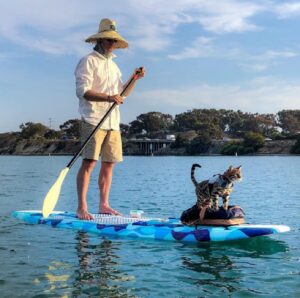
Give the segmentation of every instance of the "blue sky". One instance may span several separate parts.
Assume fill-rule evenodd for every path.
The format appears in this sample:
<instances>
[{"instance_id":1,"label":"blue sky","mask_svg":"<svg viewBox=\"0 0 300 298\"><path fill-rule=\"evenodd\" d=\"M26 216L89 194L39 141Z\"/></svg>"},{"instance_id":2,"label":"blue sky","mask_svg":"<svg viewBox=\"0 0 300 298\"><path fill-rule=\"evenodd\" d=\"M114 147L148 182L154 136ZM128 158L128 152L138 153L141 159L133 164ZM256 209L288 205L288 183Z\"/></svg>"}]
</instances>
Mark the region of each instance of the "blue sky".
<instances>
[{"instance_id":1,"label":"blue sky","mask_svg":"<svg viewBox=\"0 0 300 298\"><path fill-rule=\"evenodd\" d=\"M74 70L80 58L90 52L92 46L84 42L85 38L97 32L99 22L104 16L116 20L118 32L129 41L129 49L116 51L117 56L116 60L123 74L125 82L136 66L145 66L147 73L146 77L138 83L137 87L122 107L122 122L127 123L134 120L139 114L154 111L158 111L175 115L194 108L239 109L245 112L276 113L283 109L300 109L300 61L299 57L300 43L300 1L252 0L166 0L162 1L150 0L145 1L135 0L87 1L65 0L11 0L0 2L0 132L17 131L20 124L28 121L39 122L57 129L59 125L70 119L79 118L78 109L78 101L75 95Z\"/></svg>"}]
</instances>

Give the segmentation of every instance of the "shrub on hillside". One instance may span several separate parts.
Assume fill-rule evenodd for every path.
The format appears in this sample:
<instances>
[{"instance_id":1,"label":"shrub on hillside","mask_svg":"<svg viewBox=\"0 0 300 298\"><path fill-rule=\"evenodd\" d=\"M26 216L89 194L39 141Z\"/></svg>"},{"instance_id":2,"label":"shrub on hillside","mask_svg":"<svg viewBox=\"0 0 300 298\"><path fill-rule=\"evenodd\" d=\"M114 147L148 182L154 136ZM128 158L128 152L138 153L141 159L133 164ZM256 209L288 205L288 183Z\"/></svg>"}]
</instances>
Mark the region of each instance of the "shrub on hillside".
<instances>
[{"instance_id":1,"label":"shrub on hillside","mask_svg":"<svg viewBox=\"0 0 300 298\"><path fill-rule=\"evenodd\" d=\"M198 135L199 136L195 138L187 145L186 150L187 153L193 155L204 153L207 153L209 148L211 144L211 140L210 135L204 132L202 132Z\"/></svg>"},{"instance_id":2,"label":"shrub on hillside","mask_svg":"<svg viewBox=\"0 0 300 298\"><path fill-rule=\"evenodd\" d=\"M225 144L222 149L221 152L222 155L242 155L255 153L259 148L263 146L264 142L264 138L261 134L252 132L247 132L244 137L244 139L241 143L241 141L233 141Z\"/></svg>"},{"instance_id":3,"label":"shrub on hillside","mask_svg":"<svg viewBox=\"0 0 300 298\"><path fill-rule=\"evenodd\" d=\"M221 153L223 155L241 155L252 154L256 152L254 148L252 147L246 147L242 144L239 145L235 144L227 144L222 148Z\"/></svg>"},{"instance_id":4,"label":"shrub on hillside","mask_svg":"<svg viewBox=\"0 0 300 298\"><path fill-rule=\"evenodd\" d=\"M299 136L296 142L292 147L290 153L293 154L300 154L300 138Z\"/></svg>"},{"instance_id":5,"label":"shrub on hillside","mask_svg":"<svg viewBox=\"0 0 300 298\"><path fill-rule=\"evenodd\" d=\"M231 155L242 154L240 153L243 147L243 142L239 142L233 141L225 144L221 150L221 154L224 155Z\"/></svg>"},{"instance_id":6,"label":"shrub on hillside","mask_svg":"<svg viewBox=\"0 0 300 298\"><path fill-rule=\"evenodd\" d=\"M48 128L44 125L40 123L27 122L24 124L23 122L19 127L21 130L20 134L21 138L26 139L36 139L40 137L44 137L44 134L47 132Z\"/></svg>"},{"instance_id":7,"label":"shrub on hillside","mask_svg":"<svg viewBox=\"0 0 300 298\"><path fill-rule=\"evenodd\" d=\"M264 145L265 140L264 136L259 133L252 132L250 131L251 132L246 132L244 136L244 140L243 145L245 147L252 147L256 151Z\"/></svg>"},{"instance_id":8,"label":"shrub on hillside","mask_svg":"<svg viewBox=\"0 0 300 298\"><path fill-rule=\"evenodd\" d=\"M176 137L175 141L170 145L171 149L175 149L185 147L187 145L188 141L180 134L179 133Z\"/></svg>"}]
</instances>

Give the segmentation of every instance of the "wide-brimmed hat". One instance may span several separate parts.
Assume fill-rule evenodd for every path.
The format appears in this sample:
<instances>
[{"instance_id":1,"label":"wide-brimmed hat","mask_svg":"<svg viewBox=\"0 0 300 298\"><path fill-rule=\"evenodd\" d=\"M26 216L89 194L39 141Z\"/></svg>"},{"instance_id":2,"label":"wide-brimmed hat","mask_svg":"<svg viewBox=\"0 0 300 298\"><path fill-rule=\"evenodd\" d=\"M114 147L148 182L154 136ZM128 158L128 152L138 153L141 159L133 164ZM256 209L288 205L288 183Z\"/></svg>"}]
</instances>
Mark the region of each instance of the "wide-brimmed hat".
<instances>
[{"instance_id":1,"label":"wide-brimmed hat","mask_svg":"<svg viewBox=\"0 0 300 298\"><path fill-rule=\"evenodd\" d=\"M108 19L103 19L100 21L98 33L95 34L88 37L85 41L88 42L96 43L98 39L113 39L117 40L116 44L116 48L127 48L128 46L128 42L122 37L119 34L116 29L116 22L112 20Z\"/></svg>"}]
</instances>

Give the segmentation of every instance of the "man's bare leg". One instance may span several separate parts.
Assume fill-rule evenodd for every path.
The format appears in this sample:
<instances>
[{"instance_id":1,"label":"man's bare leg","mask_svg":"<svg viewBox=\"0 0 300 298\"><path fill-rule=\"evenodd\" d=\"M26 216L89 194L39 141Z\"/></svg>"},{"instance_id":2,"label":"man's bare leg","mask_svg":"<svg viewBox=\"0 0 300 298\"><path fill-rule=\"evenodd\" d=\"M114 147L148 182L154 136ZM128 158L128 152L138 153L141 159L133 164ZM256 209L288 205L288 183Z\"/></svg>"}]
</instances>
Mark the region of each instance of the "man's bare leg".
<instances>
[{"instance_id":1,"label":"man's bare leg","mask_svg":"<svg viewBox=\"0 0 300 298\"><path fill-rule=\"evenodd\" d=\"M84 159L80 168L77 175L77 185L78 203L77 214L78 218L87 220L92 219L93 219L93 216L88 212L87 197L88 188L91 174L96 164L95 160Z\"/></svg>"},{"instance_id":2,"label":"man's bare leg","mask_svg":"<svg viewBox=\"0 0 300 298\"><path fill-rule=\"evenodd\" d=\"M99 213L108 213L116 215L121 215L119 212L111 208L109 204L109 195L111 187L112 182L113 170L115 163L113 162L102 162L99 177L99 182L98 180L100 192L100 200Z\"/></svg>"}]
</instances>

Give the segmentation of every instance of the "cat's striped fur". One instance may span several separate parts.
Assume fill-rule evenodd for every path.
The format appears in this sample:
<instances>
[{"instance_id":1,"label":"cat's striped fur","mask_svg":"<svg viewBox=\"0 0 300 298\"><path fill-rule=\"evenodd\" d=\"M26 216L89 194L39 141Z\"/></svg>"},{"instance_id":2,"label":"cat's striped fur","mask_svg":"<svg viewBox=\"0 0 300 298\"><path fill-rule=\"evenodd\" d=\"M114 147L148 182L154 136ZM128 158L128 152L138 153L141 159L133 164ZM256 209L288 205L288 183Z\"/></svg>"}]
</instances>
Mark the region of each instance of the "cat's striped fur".
<instances>
[{"instance_id":1,"label":"cat's striped fur","mask_svg":"<svg viewBox=\"0 0 300 298\"><path fill-rule=\"evenodd\" d=\"M227 210L229 203L229 196L233 189L233 183L237 181L241 180L242 176L241 171L241 166L237 167L230 166L223 174L219 174L215 175L211 179L202 181L203 182L197 182L195 178L195 171L196 167L202 167L198 164L193 164L191 170L191 180L195 186L195 190L197 198L197 204L199 210L203 207L208 206L214 210L219 210L218 200L221 196L223 200L223 208Z\"/></svg>"}]
</instances>

